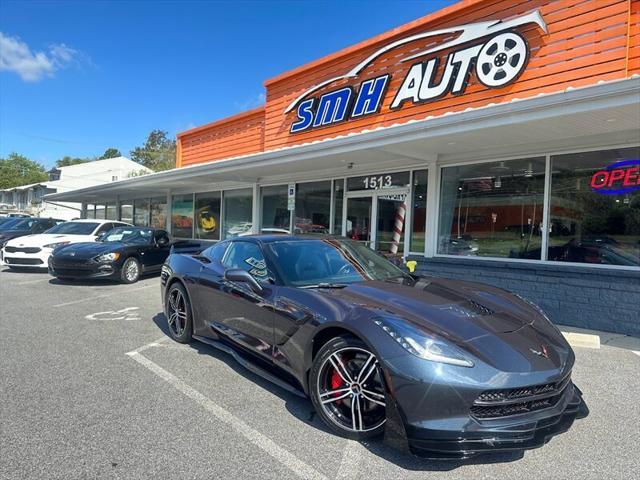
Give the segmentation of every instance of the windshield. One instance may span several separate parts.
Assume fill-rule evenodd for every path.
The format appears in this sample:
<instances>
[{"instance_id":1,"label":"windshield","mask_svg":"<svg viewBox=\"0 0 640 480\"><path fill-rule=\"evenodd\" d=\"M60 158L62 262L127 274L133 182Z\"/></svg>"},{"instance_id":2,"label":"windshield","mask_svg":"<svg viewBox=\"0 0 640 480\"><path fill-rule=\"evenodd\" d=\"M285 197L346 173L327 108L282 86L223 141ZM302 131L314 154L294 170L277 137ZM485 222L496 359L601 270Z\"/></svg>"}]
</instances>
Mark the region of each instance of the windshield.
<instances>
[{"instance_id":1,"label":"windshield","mask_svg":"<svg viewBox=\"0 0 640 480\"><path fill-rule=\"evenodd\" d=\"M145 245L150 243L153 236L153 231L149 229L116 228L109 231L101 240L103 242L120 242L130 244L140 244Z\"/></svg>"},{"instance_id":2,"label":"windshield","mask_svg":"<svg viewBox=\"0 0 640 480\"><path fill-rule=\"evenodd\" d=\"M36 221L35 219L19 219L9 225L4 229L8 230L29 230Z\"/></svg>"},{"instance_id":3,"label":"windshield","mask_svg":"<svg viewBox=\"0 0 640 480\"><path fill-rule=\"evenodd\" d=\"M277 241L268 244L285 283L289 285L298 287L311 286L322 284L346 284L368 280L383 280L405 276L404 272L390 262L367 247L357 242L333 239L309 239L311 240Z\"/></svg>"},{"instance_id":4,"label":"windshield","mask_svg":"<svg viewBox=\"0 0 640 480\"><path fill-rule=\"evenodd\" d=\"M57 234L80 235L91 235L94 231L100 224L95 222L66 222L55 226L46 231L45 233L50 234Z\"/></svg>"},{"instance_id":5,"label":"windshield","mask_svg":"<svg viewBox=\"0 0 640 480\"><path fill-rule=\"evenodd\" d=\"M0 230L7 230L20 220L19 219L11 218L3 218L1 223L0 224Z\"/></svg>"}]
</instances>

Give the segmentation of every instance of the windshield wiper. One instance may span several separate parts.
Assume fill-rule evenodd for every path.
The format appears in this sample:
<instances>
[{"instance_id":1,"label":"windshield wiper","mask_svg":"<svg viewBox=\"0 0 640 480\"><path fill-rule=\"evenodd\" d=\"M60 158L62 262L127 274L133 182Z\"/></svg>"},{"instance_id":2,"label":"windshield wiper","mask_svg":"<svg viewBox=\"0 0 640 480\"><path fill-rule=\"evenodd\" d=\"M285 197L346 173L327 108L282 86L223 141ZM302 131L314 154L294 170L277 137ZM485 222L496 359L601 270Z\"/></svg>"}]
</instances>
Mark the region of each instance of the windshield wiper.
<instances>
[{"instance_id":1,"label":"windshield wiper","mask_svg":"<svg viewBox=\"0 0 640 480\"><path fill-rule=\"evenodd\" d=\"M347 287L347 284L333 283L325 282L321 282L321 283L309 285L305 285L298 288L306 289L315 288L335 289L339 289Z\"/></svg>"}]
</instances>

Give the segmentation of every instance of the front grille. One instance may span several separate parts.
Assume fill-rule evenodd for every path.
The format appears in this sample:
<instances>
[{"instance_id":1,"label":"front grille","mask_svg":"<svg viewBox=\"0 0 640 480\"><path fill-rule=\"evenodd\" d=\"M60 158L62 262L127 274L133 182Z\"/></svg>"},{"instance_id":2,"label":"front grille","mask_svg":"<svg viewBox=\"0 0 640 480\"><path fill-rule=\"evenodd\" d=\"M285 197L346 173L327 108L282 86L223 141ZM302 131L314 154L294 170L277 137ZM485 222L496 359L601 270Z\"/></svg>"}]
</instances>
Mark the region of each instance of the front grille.
<instances>
[{"instance_id":1,"label":"front grille","mask_svg":"<svg viewBox=\"0 0 640 480\"><path fill-rule=\"evenodd\" d=\"M551 407L555 405L570 382L570 374L563 379L556 382L512 389L492 390L483 392L475 401L471 409L472 415L479 419L496 418L539 410Z\"/></svg>"},{"instance_id":2,"label":"front grille","mask_svg":"<svg viewBox=\"0 0 640 480\"><path fill-rule=\"evenodd\" d=\"M41 248L37 247L20 247L8 246L4 248L7 253L16 253L16 252L33 254L37 253L41 251Z\"/></svg>"},{"instance_id":3,"label":"front grille","mask_svg":"<svg viewBox=\"0 0 640 480\"><path fill-rule=\"evenodd\" d=\"M473 416L479 419L485 419L503 417L536 411L551 407L557 403L561 396L562 395L555 395L555 396L527 402L521 402L503 405L501 406L474 406L470 409Z\"/></svg>"},{"instance_id":4,"label":"front grille","mask_svg":"<svg viewBox=\"0 0 640 480\"><path fill-rule=\"evenodd\" d=\"M43 264L43 260L36 258L13 258L5 257L3 261L7 264L16 265L39 265Z\"/></svg>"}]
</instances>

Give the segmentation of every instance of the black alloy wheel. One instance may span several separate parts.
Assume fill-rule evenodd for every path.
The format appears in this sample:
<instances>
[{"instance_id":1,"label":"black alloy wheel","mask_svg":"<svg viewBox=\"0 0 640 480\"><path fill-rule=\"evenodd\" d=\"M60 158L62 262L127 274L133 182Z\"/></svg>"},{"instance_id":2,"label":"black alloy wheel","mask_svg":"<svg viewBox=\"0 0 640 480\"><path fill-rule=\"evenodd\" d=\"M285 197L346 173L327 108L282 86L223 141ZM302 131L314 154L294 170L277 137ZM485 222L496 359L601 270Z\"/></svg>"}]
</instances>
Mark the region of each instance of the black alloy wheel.
<instances>
[{"instance_id":1,"label":"black alloy wheel","mask_svg":"<svg viewBox=\"0 0 640 480\"><path fill-rule=\"evenodd\" d=\"M334 431L344 437L357 440L373 437L382 433L386 419L386 406L382 374L377 358L362 341L352 337L337 337L326 343L320 350L314 360L309 379L312 401L317 412L324 422Z\"/></svg>"},{"instance_id":2,"label":"black alloy wheel","mask_svg":"<svg viewBox=\"0 0 640 480\"><path fill-rule=\"evenodd\" d=\"M131 257L126 259L122 267L121 272L121 280L125 283L130 284L134 283L138 281L140 277L141 271L140 262L135 258Z\"/></svg>"},{"instance_id":3,"label":"black alloy wheel","mask_svg":"<svg viewBox=\"0 0 640 480\"><path fill-rule=\"evenodd\" d=\"M180 343L187 343L191 341L192 335L192 324L191 309L186 291L182 285L178 283L174 283L170 288L167 294L165 305L165 312L169 331L173 339Z\"/></svg>"}]
</instances>

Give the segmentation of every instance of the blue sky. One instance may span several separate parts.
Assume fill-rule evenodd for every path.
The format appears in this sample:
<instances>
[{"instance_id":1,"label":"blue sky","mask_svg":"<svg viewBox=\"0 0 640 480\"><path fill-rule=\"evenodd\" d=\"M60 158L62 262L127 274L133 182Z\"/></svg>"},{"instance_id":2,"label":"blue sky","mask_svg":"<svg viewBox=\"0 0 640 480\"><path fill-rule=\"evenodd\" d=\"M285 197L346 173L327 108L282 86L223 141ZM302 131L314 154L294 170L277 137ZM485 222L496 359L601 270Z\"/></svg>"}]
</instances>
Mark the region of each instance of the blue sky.
<instances>
[{"instance_id":1,"label":"blue sky","mask_svg":"<svg viewBox=\"0 0 640 480\"><path fill-rule=\"evenodd\" d=\"M180 131L257 106L263 102L263 80L454 3L450 0L396 1L116 1L26 1L0 0L0 157L15 151L49 166L64 155L85 157L99 155L108 147L116 147L126 155L134 147L141 144L152 129L166 129L172 137Z\"/></svg>"}]
</instances>

